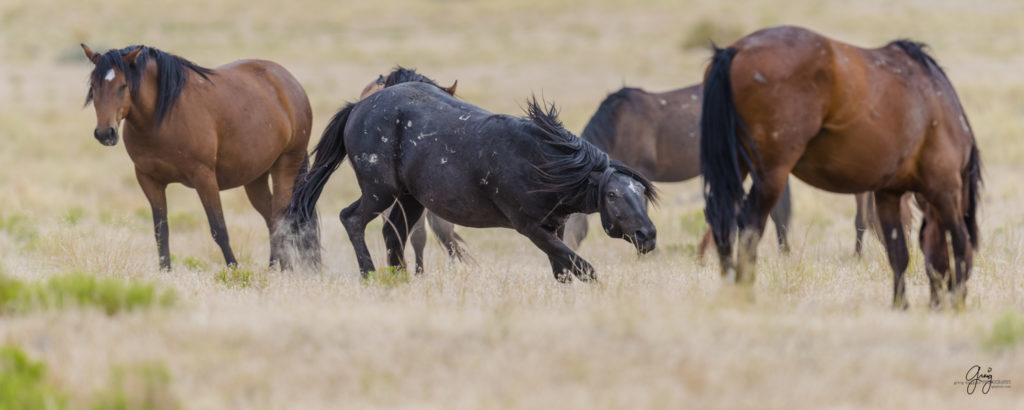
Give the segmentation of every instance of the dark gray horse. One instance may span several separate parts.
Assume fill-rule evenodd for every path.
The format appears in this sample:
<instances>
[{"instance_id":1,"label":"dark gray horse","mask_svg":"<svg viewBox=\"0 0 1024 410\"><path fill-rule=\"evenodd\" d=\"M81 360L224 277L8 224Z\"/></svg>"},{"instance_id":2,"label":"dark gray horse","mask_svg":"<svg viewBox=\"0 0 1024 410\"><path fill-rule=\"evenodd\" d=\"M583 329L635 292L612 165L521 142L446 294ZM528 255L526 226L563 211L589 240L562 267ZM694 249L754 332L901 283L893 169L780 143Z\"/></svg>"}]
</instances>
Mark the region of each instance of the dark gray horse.
<instances>
[{"instance_id":1,"label":"dark gray horse","mask_svg":"<svg viewBox=\"0 0 1024 410\"><path fill-rule=\"evenodd\" d=\"M353 167L363 195L339 215L354 247L362 276L375 269L363 236L366 224L394 203L387 222L396 228L383 230L390 266L404 266L404 247L410 226L426 209L451 222L468 227L505 227L515 229L548 255L556 280L570 281L570 272L582 281L597 277L592 266L563 244L557 235L570 213L599 213L607 235L628 240L642 254L654 249L657 231L646 214L648 202L656 199L656 191L646 178L564 129L553 106L545 110L534 100L528 102L526 118L497 115L456 99L437 86L416 81L385 88L359 102L349 104L332 118L315 150L316 159L309 172L300 178L286 215L294 231L303 232L315 215L315 205L328 178L347 155Z\"/></svg>"},{"instance_id":2,"label":"dark gray horse","mask_svg":"<svg viewBox=\"0 0 1024 410\"><path fill-rule=\"evenodd\" d=\"M635 88L623 88L607 97L600 105L582 132L581 137L604 151L612 158L627 164L655 182L679 182L700 176L699 123L701 112L701 84L661 93L653 93ZM770 215L775 225L780 248L788 251L787 229L791 213L790 192L788 186ZM572 215L567 223L564 239L574 250L587 234L587 221L584 215ZM702 256L706 247L710 242L710 235L705 234L698 249L698 255Z\"/></svg>"}]
</instances>

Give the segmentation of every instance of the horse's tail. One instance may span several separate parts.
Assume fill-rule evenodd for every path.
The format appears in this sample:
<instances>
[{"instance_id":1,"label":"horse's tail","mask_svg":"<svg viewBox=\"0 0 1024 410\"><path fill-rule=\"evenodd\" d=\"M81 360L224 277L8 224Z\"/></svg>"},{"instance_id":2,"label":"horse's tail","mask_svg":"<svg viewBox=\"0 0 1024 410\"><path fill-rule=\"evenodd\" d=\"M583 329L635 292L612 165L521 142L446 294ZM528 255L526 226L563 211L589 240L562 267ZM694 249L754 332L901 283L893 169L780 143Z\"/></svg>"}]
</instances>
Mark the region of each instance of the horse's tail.
<instances>
[{"instance_id":1,"label":"horse's tail","mask_svg":"<svg viewBox=\"0 0 1024 410\"><path fill-rule=\"evenodd\" d=\"M309 237L316 240L302 240L299 245L303 251L316 252L311 255L317 265L320 261L319 242L319 228L315 206L327 181L344 159L346 155L346 149L344 143L344 129L354 105L349 104L337 113L333 117L324 131L320 140L313 152L315 159L311 168L307 170L308 160L304 162L303 167L296 179L291 201L285 211L285 220L292 232L302 234L313 232Z\"/></svg>"},{"instance_id":2,"label":"horse's tail","mask_svg":"<svg viewBox=\"0 0 1024 410\"><path fill-rule=\"evenodd\" d=\"M980 198L980 187L983 183L982 176L982 163L977 145L972 143L971 151L968 163L963 176L966 183L966 194L963 218L968 230L969 238L974 249L978 247L979 239L978 223L976 214L978 205Z\"/></svg>"},{"instance_id":3,"label":"horse's tail","mask_svg":"<svg viewBox=\"0 0 1024 410\"><path fill-rule=\"evenodd\" d=\"M705 215L719 249L731 249L737 218L737 207L744 194L742 174L740 168L741 157L749 170L754 170L751 158L745 148L755 149L752 142L747 141L739 115L734 104L730 79L731 62L739 50L734 47L719 49L715 46L712 61L705 80L700 127L701 132L700 145L701 171L704 179Z\"/></svg>"}]
</instances>

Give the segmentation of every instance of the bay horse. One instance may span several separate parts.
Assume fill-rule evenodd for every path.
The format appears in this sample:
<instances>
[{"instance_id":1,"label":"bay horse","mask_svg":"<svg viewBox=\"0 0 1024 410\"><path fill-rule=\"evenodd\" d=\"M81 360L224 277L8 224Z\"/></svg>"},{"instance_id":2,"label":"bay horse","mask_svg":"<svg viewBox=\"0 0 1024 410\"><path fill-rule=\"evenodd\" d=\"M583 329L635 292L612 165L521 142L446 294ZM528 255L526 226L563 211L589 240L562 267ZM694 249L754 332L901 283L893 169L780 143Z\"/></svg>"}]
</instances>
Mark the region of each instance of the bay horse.
<instances>
[{"instance_id":1,"label":"bay horse","mask_svg":"<svg viewBox=\"0 0 1024 410\"><path fill-rule=\"evenodd\" d=\"M610 157L631 166L654 182L678 182L685 181L700 175L699 124L701 109L702 83L683 88L659 93L648 92L638 88L625 87L607 96L601 103L579 136L607 153ZM790 191L787 183L780 200L770 214L775 224L779 248L784 252L788 251L787 231L791 213ZM567 223L565 231L566 241L575 247L587 235L588 225L585 215L574 214ZM706 248L712 239L708 230L697 248L698 257L702 258Z\"/></svg>"},{"instance_id":2,"label":"bay horse","mask_svg":"<svg viewBox=\"0 0 1024 410\"><path fill-rule=\"evenodd\" d=\"M429 223L438 240L446 250L449 256L449 264L455 260L464 261L473 259L465 248L465 240L454 231L455 225L426 210L423 217L416 221L409 233L409 239L414 251L416 267L415 272L420 275L423 271L423 253L426 242L426 236L425 221ZM362 100L383 88L412 81L428 83L437 86L453 97L458 84L456 80L451 87L441 87L434 80L411 69L400 66L396 66L387 76L379 75L377 79L370 82L363 90L358 100ZM395 229L394 225L386 225L381 229ZM390 214L390 209L383 213Z\"/></svg>"},{"instance_id":3,"label":"bay horse","mask_svg":"<svg viewBox=\"0 0 1024 410\"><path fill-rule=\"evenodd\" d=\"M893 307L906 309L904 275L909 259L905 237L900 225L900 197L906 192L914 192L924 215L920 236L930 283L930 305L941 307L943 289L956 309L965 305L966 286L979 236L976 214L982 180L980 155L973 132L952 84L921 43L901 39L875 49L858 48L796 26L767 28L744 37L723 50L716 47L706 74L701 123L701 162L706 203L705 213L719 251L722 275L745 284L753 281L757 244L765 226L767 214L777 200L790 172L814 187L841 193L873 192L890 265L894 272ZM748 173L753 178L749 191L744 193L743 181ZM955 262L950 268L948 233ZM737 254L733 257L732 247L738 231Z\"/></svg>"},{"instance_id":4,"label":"bay horse","mask_svg":"<svg viewBox=\"0 0 1024 410\"><path fill-rule=\"evenodd\" d=\"M274 62L259 60L241 60L212 69L199 66L183 58L151 47L133 46L96 53L82 44L86 57L94 64L86 104L93 102L97 119L94 137L105 146L114 146L119 140L118 128L124 123L124 145L134 164L137 180L151 206L160 267L163 271L171 268L165 189L168 184L179 183L196 190L206 213L213 238L222 251L227 265L236 266L237 262L230 245L219 194L220 190L243 186L250 202L264 219L270 233L270 265L282 262L283 235L276 235L276 222L288 204L296 176L306 162L306 149L311 128L312 113L306 93L298 81L282 67Z\"/></svg>"},{"instance_id":5,"label":"bay horse","mask_svg":"<svg viewBox=\"0 0 1024 410\"><path fill-rule=\"evenodd\" d=\"M397 228L383 230L390 266L404 267L404 248L410 221L417 220L425 209L455 224L472 227L510 227L528 238L548 256L556 280L565 282L574 277L583 281L597 278L593 267L562 243L557 235L569 214L599 212L607 235L630 241L640 253L650 252L656 244L656 230L646 213L648 203L657 200L656 190L645 177L563 129L553 105L544 110L535 100L528 101L526 118L497 115L457 99L435 85L419 82L409 82L381 89L362 101L348 104L332 118L314 152L315 160L309 171L299 179L285 218L297 231L309 224L325 182L347 156L350 160L363 195L339 215L352 243L362 277L375 269L363 236L366 224L394 203L387 222Z\"/></svg>"}]
</instances>

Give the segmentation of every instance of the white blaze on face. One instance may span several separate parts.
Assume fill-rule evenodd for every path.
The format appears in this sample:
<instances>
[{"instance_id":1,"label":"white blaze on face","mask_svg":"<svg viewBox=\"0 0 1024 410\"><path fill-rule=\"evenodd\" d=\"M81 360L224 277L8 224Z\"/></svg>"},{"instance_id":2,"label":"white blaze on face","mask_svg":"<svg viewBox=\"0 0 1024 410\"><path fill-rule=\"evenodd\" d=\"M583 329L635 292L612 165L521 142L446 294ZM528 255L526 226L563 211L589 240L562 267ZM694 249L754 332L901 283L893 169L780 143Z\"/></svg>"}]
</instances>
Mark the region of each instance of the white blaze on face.
<instances>
[{"instance_id":1,"label":"white blaze on face","mask_svg":"<svg viewBox=\"0 0 1024 410\"><path fill-rule=\"evenodd\" d=\"M631 179L630 181L629 179L629 189L635 193L636 195L641 196L643 195L643 186L640 184Z\"/></svg>"},{"instance_id":2,"label":"white blaze on face","mask_svg":"<svg viewBox=\"0 0 1024 410\"><path fill-rule=\"evenodd\" d=\"M114 69L109 69L104 78L106 82L112 81L116 76Z\"/></svg>"}]
</instances>

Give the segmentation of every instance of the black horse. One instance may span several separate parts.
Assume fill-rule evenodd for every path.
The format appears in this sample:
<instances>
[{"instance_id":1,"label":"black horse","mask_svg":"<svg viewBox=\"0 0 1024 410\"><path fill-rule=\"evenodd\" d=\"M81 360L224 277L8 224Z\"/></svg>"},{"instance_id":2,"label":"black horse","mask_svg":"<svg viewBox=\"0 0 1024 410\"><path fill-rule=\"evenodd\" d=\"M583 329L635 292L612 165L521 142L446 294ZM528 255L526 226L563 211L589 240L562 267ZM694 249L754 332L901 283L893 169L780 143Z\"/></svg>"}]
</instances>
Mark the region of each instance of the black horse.
<instances>
[{"instance_id":1,"label":"black horse","mask_svg":"<svg viewBox=\"0 0 1024 410\"><path fill-rule=\"evenodd\" d=\"M621 161L637 170L655 182L679 182L700 176L700 127L702 84L698 84L683 88L659 93L648 92L641 89L625 87L604 99L579 136L607 153L611 158ZM779 248L788 252L787 230L791 214L790 190L787 184L780 200L772 210L771 217L775 224ZM572 215L567 223L564 240L574 249L587 234L588 227L585 215ZM698 246L698 257L702 257L711 238L709 230Z\"/></svg>"},{"instance_id":2,"label":"black horse","mask_svg":"<svg viewBox=\"0 0 1024 410\"><path fill-rule=\"evenodd\" d=\"M414 251L416 265L415 269L416 273L422 273L424 268L423 253L426 242L426 231L425 227L427 220L438 240L445 248L449 256L450 265L454 260L465 261L473 259L464 247L465 241L456 233L454 224L439 217L429 212L424 212L424 215L415 222L409 233L409 237ZM384 88L403 83L412 82L421 82L437 86L453 97L457 86L457 80L451 87L441 87L437 82L413 69L409 69L401 66L396 66L387 76L381 75L364 87L359 99L362 100ZM396 227L386 224L382 229L396 229Z\"/></svg>"},{"instance_id":3,"label":"black horse","mask_svg":"<svg viewBox=\"0 0 1024 410\"><path fill-rule=\"evenodd\" d=\"M348 104L332 118L314 152L316 156L312 168L300 180L286 214L294 229L303 230L315 214L315 205L328 178L348 155L363 195L339 214L354 248L362 276L375 269L364 239L365 224L394 203L387 222L397 228L383 230L390 266L404 266L403 252L410 223L419 218L425 208L456 224L472 227L504 227L516 229L547 254L557 280L570 281L569 271L582 281L597 277L592 266L563 244L557 235L569 214L599 212L607 235L630 241L641 254L655 248L656 230L647 215L647 205L658 197L652 184L640 174L565 130L553 105L545 110L534 100L528 101L526 118L498 115L458 100L435 85L413 82L387 87L358 102Z\"/></svg>"}]
</instances>

